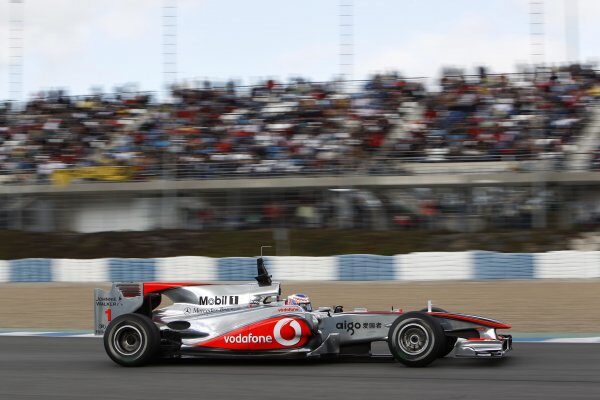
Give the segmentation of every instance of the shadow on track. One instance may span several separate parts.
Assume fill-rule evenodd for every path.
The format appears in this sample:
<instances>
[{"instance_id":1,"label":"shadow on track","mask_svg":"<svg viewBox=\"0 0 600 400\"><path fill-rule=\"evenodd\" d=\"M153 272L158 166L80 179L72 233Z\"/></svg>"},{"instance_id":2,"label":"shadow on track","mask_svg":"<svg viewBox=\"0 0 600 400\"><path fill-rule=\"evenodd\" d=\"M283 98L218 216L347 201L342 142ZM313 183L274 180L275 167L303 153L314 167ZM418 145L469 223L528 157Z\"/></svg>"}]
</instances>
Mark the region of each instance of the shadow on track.
<instances>
[{"instance_id":1,"label":"shadow on track","mask_svg":"<svg viewBox=\"0 0 600 400\"><path fill-rule=\"evenodd\" d=\"M242 358L178 358L160 359L151 365L160 366L176 365L181 366L233 366L237 367L242 366L250 367L255 366L267 366L276 367L297 366L302 365L309 366L314 365L363 364L367 363L380 364L395 364L399 367L408 368L397 362L392 357L379 357L375 358L363 357L347 357L333 357L313 359L300 358L302 359L278 358L280 359L254 357ZM450 368L499 368L505 366L514 361L509 357L494 359L471 359L447 357L436 361L429 366L421 369Z\"/></svg>"}]
</instances>

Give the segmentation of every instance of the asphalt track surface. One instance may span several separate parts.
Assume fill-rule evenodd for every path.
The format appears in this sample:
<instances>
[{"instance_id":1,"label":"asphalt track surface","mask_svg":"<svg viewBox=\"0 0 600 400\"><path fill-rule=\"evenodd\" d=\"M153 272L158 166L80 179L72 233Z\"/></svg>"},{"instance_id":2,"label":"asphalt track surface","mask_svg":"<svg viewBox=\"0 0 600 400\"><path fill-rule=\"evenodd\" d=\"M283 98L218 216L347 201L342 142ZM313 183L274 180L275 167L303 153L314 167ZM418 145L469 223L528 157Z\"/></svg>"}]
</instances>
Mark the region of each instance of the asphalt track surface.
<instances>
[{"instance_id":1,"label":"asphalt track surface","mask_svg":"<svg viewBox=\"0 0 600 400\"><path fill-rule=\"evenodd\" d=\"M499 360L470 360L449 358L438 361L429 368L410 369L394 362L320 362L233 360L175 360L141 368L124 368L115 364L105 355L101 340L93 338L1 337L0 342L0 399L48 399L52 400L89 399L296 399L504 399L600 399L600 344L517 343L513 352L509 357Z\"/></svg>"}]
</instances>

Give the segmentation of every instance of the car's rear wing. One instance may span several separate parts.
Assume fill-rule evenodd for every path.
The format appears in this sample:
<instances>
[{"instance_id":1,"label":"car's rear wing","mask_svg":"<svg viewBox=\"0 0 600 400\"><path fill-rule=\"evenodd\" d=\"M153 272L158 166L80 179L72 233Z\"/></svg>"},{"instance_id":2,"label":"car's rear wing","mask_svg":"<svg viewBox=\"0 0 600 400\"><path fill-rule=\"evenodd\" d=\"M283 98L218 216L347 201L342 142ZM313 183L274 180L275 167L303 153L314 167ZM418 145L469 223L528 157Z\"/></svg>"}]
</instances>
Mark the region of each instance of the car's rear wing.
<instances>
[{"instance_id":1,"label":"car's rear wing","mask_svg":"<svg viewBox=\"0 0 600 400\"><path fill-rule=\"evenodd\" d=\"M102 335L110 321L121 315L129 313L139 313L151 317L153 309L159 306L161 302L161 295L165 292L167 292L166 296L174 300L170 295L174 294L171 289L175 289L188 286L202 286L208 284L199 282L118 282L113 284L110 290L94 289L94 331L96 335ZM178 301L185 301L195 303L199 300L192 292L176 292ZM273 288L278 294L279 288L277 283Z\"/></svg>"},{"instance_id":2,"label":"car's rear wing","mask_svg":"<svg viewBox=\"0 0 600 400\"><path fill-rule=\"evenodd\" d=\"M121 315L129 313L139 313L151 317L153 310L161 304L161 295L164 294L173 301L198 304L199 298L197 293L187 290L175 290L191 286L211 286L211 283L195 282L121 282L112 284L110 291L101 289L94 289L94 331L96 335L103 335L110 321ZM260 257L257 261L258 276L256 278L258 285L250 290L246 287L242 293L247 304L254 302L262 302L266 298L278 297L281 293L279 283L273 283L262 259ZM205 297L214 295L213 291L207 289ZM237 294L225 291L220 294L231 296Z\"/></svg>"},{"instance_id":3,"label":"car's rear wing","mask_svg":"<svg viewBox=\"0 0 600 400\"><path fill-rule=\"evenodd\" d=\"M97 335L102 335L110 321L120 315L137 311L144 305L143 283L114 283L109 291L96 288L94 291L94 333Z\"/></svg>"}]
</instances>

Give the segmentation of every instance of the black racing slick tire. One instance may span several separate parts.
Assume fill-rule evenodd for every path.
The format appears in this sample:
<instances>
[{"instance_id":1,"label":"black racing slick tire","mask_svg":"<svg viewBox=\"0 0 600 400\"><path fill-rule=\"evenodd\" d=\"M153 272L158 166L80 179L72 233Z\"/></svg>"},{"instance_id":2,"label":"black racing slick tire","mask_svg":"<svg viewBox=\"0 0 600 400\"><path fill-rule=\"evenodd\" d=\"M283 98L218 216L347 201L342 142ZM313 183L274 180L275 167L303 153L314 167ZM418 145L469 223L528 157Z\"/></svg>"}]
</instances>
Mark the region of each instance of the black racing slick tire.
<instances>
[{"instance_id":1,"label":"black racing slick tire","mask_svg":"<svg viewBox=\"0 0 600 400\"><path fill-rule=\"evenodd\" d=\"M457 337L447 336L445 338L445 344L441 349L440 353L438 354L438 358L443 358L445 357L452 352L455 346L457 341Z\"/></svg>"},{"instance_id":2,"label":"black racing slick tire","mask_svg":"<svg viewBox=\"0 0 600 400\"><path fill-rule=\"evenodd\" d=\"M457 341L457 338L455 337L450 336L446 336L445 346L442 346L439 354L438 355L439 358L443 358L447 356L453 350L455 345ZM447 311L441 308L437 307L432 307L432 312L440 312L447 313ZM419 311L423 312L428 312L428 308L424 308Z\"/></svg>"},{"instance_id":3,"label":"black racing slick tire","mask_svg":"<svg viewBox=\"0 0 600 400\"><path fill-rule=\"evenodd\" d=\"M444 347L446 343L446 338L439 322L432 317L422 312L409 312L398 317L390 327L388 335L388 345L391 353L396 360L409 367L424 367L436 360Z\"/></svg>"},{"instance_id":4,"label":"black racing slick tire","mask_svg":"<svg viewBox=\"0 0 600 400\"><path fill-rule=\"evenodd\" d=\"M447 313L447 311L441 308L437 307L432 307L432 312L440 312ZM428 308L424 308L419 311L421 312L428 312Z\"/></svg>"},{"instance_id":5,"label":"black racing slick tire","mask_svg":"<svg viewBox=\"0 0 600 400\"><path fill-rule=\"evenodd\" d=\"M146 316L139 314L124 314L111 321L106 330L104 336L104 347L109 357L115 362L123 366L132 367L146 365L155 359L160 349L160 332L157 326Z\"/></svg>"}]
</instances>

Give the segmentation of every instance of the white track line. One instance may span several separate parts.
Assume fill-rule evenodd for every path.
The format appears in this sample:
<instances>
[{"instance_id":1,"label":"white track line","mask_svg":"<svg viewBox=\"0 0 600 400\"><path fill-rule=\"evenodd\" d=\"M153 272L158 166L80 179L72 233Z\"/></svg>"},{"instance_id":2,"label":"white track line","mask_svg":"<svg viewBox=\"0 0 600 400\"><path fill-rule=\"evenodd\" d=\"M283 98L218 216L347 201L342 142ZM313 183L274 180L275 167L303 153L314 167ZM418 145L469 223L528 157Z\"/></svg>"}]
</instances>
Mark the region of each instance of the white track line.
<instances>
[{"instance_id":1,"label":"white track line","mask_svg":"<svg viewBox=\"0 0 600 400\"><path fill-rule=\"evenodd\" d=\"M0 336L19 337L56 337L77 338L98 337L91 333L80 333L58 332L54 332L52 331L42 332L12 331L10 332L0 332Z\"/></svg>"},{"instance_id":2,"label":"white track line","mask_svg":"<svg viewBox=\"0 0 600 400\"><path fill-rule=\"evenodd\" d=\"M600 343L600 337L582 337L580 338L558 338L548 339L544 341L547 343Z\"/></svg>"}]
</instances>

